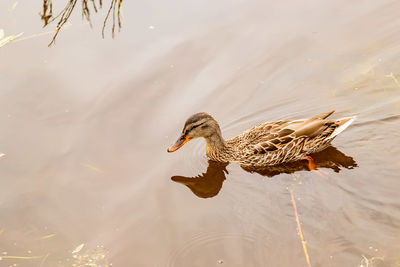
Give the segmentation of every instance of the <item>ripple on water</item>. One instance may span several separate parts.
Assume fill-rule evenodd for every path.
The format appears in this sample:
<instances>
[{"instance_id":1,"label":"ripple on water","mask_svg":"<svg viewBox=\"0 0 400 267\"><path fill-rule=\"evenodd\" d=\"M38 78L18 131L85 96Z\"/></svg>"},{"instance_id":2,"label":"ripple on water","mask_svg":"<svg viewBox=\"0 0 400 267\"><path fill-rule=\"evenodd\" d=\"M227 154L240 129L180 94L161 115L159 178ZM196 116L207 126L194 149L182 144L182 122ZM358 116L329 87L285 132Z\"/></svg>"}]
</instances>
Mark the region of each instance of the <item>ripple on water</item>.
<instances>
[{"instance_id":1,"label":"ripple on water","mask_svg":"<svg viewBox=\"0 0 400 267\"><path fill-rule=\"evenodd\" d=\"M172 252L168 261L168 266L173 267L202 266L216 266L220 265L231 266L241 264L240 266L252 266L251 263L260 262L260 257L262 257L262 251L266 251L268 243L260 246L259 242L253 236L235 233L206 233L202 232L194 236L181 247Z\"/></svg>"},{"instance_id":2,"label":"ripple on water","mask_svg":"<svg viewBox=\"0 0 400 267\"><path fill-rule=\"evenodd\" d=\"M176 161L180 162L181 166L182 175L190 175L188 174L196 175L203 172L207 169L208 164L208 160L205 151L205 143L201 137L197 139L193 140L188 143L177 152L179 159Z\"/></svg>"}]
</instances>

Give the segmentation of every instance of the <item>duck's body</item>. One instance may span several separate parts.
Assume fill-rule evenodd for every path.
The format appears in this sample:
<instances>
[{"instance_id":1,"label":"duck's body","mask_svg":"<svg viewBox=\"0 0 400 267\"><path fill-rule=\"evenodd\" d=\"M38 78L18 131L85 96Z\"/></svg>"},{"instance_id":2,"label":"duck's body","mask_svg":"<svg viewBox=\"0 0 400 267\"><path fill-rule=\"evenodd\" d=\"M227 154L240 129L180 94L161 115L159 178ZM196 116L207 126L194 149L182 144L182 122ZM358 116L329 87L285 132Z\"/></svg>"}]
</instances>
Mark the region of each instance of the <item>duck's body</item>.
<instances>
[{"instance_id":1,"label":"duck's body","mask_svg":"<svg viewBox=\"0 0 400 267\"><path fill-rule=\"evenodd\" d=\"M353 117L344 118L337 120L331 120L325 119L335 111L329 111L306 120L266 122L249 129L240 135L231 139L225 141L222 137L218 123L212 117L206 113L198 113L190 117L186 122L184 129L180 138L174 146L168 149L169 152L173 152L179 148L185 143L191 139L198 137L204 137L206 141L206 153L209 158L216 161L224 162L235 161L246 166L263 166L280 164L304 159L308 155L322 150L328 146L334 138L354 121Z\"/></svg>"}]
</instances>

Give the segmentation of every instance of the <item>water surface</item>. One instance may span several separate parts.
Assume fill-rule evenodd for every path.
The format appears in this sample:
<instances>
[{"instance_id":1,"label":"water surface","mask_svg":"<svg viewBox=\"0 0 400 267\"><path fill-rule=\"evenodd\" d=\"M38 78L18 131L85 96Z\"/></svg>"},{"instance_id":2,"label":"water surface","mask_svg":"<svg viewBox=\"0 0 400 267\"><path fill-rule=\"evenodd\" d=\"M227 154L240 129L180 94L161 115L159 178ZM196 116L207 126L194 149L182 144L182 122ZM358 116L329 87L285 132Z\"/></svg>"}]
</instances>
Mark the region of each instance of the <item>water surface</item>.
<instances>
[{"instance_id":1,"label":"water surface","mask_svg":"<svg viewBox=\"0 0 400 267\"><path fill-rule=\"evenodd\" d=\"M112 41L109 36L102 40L100 34L104 12L93 18L94 30L80 20L79 9L71 20L72 25L60 34L54 47L47 48L51 34L12 43L0 49L0 152L5 154L0 160L0 258L0 266L70 266L86 255L103 255L104 259L94 259L99 266L203 266L306 266L288 189L293 190L312 266L358 266L370 259L377 266L398 266L400 259L400 146L400 22L398 1L329 2L314 1L290 1L167 1L124 1L124 19L122 32ZM322 161L329 162L315 173L303 168L288 173L279 171L271 175L247 172L236 164L213 166L205 156L204 140L193 140L171 155L165 150L178 136L187 117L196 112L207 111L220 122L224 137L229 138L258 123L272 120L305 118L335 108L334 118L357 114L357 121L334 141L334 147ZM14 11L8 11L14 1L3 1L0 5L0 25L9 34L23 33L28 36L49 30L41 28L39 3L21 2ZM36 259L11 259L4 256L40 256ZM81 244L86 245L74 256L70 253Z\"/></svg>"}]
</instances>

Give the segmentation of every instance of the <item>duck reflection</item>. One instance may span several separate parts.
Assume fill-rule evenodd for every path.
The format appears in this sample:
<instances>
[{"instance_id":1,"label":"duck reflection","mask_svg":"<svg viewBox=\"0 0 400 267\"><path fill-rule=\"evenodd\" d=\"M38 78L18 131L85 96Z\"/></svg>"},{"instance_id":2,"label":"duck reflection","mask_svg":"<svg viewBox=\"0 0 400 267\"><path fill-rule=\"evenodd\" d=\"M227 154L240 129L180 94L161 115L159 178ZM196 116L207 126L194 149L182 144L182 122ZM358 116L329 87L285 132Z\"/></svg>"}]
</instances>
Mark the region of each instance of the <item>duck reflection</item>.
<instances>
[{"instance_id":1,"label":"duck reflection","mask_svg":"<svg viewBox=\"0 0 400 267\"><path fill-rule=\"evenodd\" d=\"M170 178L175 182L181 183L185 185L197 196L201 198L208 198L213 197L218 194L226 178L224 173L229 174L225 167L230 163L218 162L210 160L209 159L208 164L209 164L206 172L195 177L174 176Z\"/></svg>"},{"instance_id":2,"label":"duck reflection","mask_svg":"<svg viewBox=\"0 0 400 267\"><path fill-rule=\"evenodd\" d=\"M195 195L201 198L210 198L216 196L220 191L228 173L226 167L229 163L216 162L209 159L208 164L209 164L206 172L195 177L174 176L170 178L175 182L186 185ZM357 164L353 158L346 155L332 146L331 146L322 151L311 155L316 168L328 168L338 172L343 168L350 169L357 167ZM245 170L251 173L255 172L267 177L271 177L283 173L291 174L297 171L309 171L309 164L307 160L300 161L273 166L258 167L256 168L245 166L240 166Z\"/></svg>"}]
</instances>

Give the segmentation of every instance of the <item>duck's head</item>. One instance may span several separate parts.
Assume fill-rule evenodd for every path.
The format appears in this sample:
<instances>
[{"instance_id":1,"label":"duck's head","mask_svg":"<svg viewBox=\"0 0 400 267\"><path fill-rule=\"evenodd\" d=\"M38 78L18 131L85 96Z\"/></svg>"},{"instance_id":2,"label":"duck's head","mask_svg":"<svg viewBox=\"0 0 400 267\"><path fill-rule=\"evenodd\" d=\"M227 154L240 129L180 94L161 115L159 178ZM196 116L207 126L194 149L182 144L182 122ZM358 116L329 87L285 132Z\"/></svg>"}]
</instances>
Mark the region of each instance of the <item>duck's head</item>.
<instances>
[{"instance_id":1,"label":"duck's head","mask_svg":"<svg viewBox=\"0 0 400 267\"><path fill-rule=\"evenodd\" d=\"M177 150L181 147L186 143L192 139L200 137L208 138L216 134L221 135L220 127L214 118L210 115L204 112L200 112L195 114L188 118L185 124L180 137L178 139L173 146L169 147L167 151L169 152L173 152Z\"/></svg>"}]
</instances>

